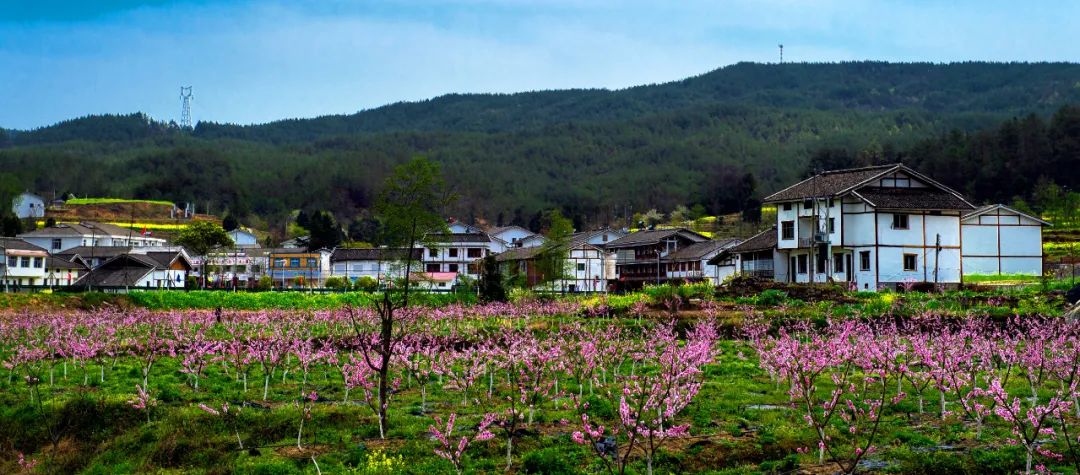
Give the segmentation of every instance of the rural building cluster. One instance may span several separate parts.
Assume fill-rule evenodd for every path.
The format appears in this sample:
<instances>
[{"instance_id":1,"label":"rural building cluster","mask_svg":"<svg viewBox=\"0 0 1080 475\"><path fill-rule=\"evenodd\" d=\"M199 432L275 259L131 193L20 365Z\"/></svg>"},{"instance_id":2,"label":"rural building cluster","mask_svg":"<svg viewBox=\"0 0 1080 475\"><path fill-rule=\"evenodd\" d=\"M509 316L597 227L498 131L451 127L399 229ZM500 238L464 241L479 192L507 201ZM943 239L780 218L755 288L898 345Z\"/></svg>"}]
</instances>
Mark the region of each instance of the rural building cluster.
<instances>
[{"instance_id":1,"label":"rural building cluster","mask_svg":"<svg viewBox=\"0 0 1080 475\"><path fill-rule=\"evenodd\" d=\"M299 239L275 248L263 248L254 232L242 228L229 231L234 247L197 256L149 232L102 222L64 222L0 240L5 257L0 275L5 290L61 287L109 290L186 288L191 277L202 278L206 286L220 288L253 288L262 280L277 288L323 288L330 278L353 282L366 279L380 289L409 274L422 288L444 292L480 278L483 260L492 255L504 276L512 277L526 287L563 292L595 292L630 289L666 282L708 282L718 286L735 273L794 283L845 282L853 289L872 290L919 282L948 286L961 284L967 274L1042 274L1042 228L1050 223L1003 205L976 206L961 194L902 164L823 172L766 197L764 202L776 208L775 225L747 239L704 235L685 228L647 229L604 229L573 233L563 248L564 272L553 280L539 263L547 238L518 226L485 228L451 220L447 232L427 237L414 248L345 248L308 250ZM21 219L45 218L46 200L27 192L14 200L13 210ZM188 217L190 209L174 211Z\"/></svg>"}]
</instances>

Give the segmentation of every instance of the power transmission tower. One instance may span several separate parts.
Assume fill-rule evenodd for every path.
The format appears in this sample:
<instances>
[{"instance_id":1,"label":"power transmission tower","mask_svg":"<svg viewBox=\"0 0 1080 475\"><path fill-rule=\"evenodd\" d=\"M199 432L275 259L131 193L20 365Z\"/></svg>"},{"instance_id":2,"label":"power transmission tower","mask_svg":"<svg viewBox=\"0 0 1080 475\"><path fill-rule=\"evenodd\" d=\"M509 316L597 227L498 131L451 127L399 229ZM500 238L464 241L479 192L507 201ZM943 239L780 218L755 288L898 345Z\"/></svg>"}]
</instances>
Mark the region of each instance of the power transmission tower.
<instances>
[{"instance_id":1,"label":"power transmission tower","mask_svg":"<svg viewBox=\"0 0 1080 475\"><path fill-rule=\"evenodd\" d=\"M180 127L186 129L192 128L191 117L191 102L193 98L192 86L182 86L181 88L180 96L182 100L182 111L180 121Z\"/></svg>"}]
</instances>

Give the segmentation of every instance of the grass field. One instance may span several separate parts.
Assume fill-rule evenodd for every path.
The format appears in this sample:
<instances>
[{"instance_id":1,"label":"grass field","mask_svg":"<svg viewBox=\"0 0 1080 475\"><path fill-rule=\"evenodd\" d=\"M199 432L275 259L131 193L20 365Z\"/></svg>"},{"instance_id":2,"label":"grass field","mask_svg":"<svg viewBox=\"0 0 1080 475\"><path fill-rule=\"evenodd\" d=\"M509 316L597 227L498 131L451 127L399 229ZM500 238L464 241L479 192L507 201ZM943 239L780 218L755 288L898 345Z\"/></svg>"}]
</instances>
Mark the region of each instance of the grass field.
<instances>
[{"instance_id":1,"label":"grass field","mask_svg":"<svg viewBox=\"0 0 1080 475\"><path fill-rule=\"evenodd\" d=\"M159 205L174 206L174 203L170 201L158 200L125 199L119 198L73 198L65 201L65 205L77 206L82 205L124 204L152 204Z\"/></svg>"}]
</instances>

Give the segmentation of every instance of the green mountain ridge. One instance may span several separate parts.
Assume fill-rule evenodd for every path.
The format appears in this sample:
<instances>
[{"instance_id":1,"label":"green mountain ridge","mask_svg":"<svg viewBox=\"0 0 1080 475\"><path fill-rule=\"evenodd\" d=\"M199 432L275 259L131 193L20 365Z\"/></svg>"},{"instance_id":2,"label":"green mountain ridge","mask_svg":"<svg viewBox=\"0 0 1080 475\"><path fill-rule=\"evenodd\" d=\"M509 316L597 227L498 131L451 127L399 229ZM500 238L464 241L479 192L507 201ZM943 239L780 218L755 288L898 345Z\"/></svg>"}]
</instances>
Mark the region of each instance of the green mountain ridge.
<instances>
[{"instance_id":1,"label":"green mountain ridge","mask_svg":"<svg viewBox=\"0 0 1080 475\"><path fill-rule=\"evenodd\" d=\"M408 157L422 153L439 162L462 198L453 212L460 217L522 222L542 208L559 207L583 223L616 221L635 211L700 203L717 212L738 209L740 197L723 196L748 173L754 177L759 195L801 177L813 156L823 149L843 149L882 159L899 157L902 151L955 130L966 133L993 128L1010 119L1033 114L1045 118L1067 104L1080 103L1080 63L908 63L854 62L814 64L736 64L680 81L615 90L586 89L495 94L451 94L424 101L392 104L352 114L286 120L247 126L201 122L189 132L140 114L85 117L30 131L0 133L0 161L10 173L1 183L19 182L21 188L103 195L208 202L215 208L274 220L287 210L301 207L330 209L344 220L363 213L386 170Z\"/></svg>"}]
</instances>

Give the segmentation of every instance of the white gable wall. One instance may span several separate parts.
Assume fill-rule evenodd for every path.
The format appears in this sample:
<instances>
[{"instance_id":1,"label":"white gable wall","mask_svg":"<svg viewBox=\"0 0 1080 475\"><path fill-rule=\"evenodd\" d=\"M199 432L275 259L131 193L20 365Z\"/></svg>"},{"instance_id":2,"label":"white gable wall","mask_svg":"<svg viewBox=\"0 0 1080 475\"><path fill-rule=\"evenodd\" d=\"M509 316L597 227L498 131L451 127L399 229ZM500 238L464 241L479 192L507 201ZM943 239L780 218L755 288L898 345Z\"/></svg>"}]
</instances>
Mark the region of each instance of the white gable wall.
<instances>
[{"instance_id":1,"label":"white gable wall","mask_svg":"<svg viewBox=\"0 0 1080 475\"><path fill-rule=\"evenodd\" d=\"M963 240L962 250L964 267L963 271L964 275L986 274L1018 274L1041 275L1043 267L1042 242L1042 223L1005 208L997 208L980 215L970 216L964 219L962 224Z\"/></svg>"}]
</instances>

